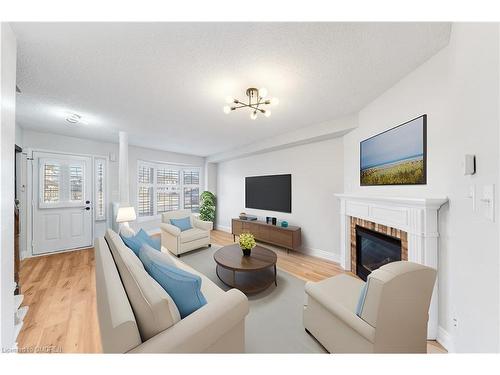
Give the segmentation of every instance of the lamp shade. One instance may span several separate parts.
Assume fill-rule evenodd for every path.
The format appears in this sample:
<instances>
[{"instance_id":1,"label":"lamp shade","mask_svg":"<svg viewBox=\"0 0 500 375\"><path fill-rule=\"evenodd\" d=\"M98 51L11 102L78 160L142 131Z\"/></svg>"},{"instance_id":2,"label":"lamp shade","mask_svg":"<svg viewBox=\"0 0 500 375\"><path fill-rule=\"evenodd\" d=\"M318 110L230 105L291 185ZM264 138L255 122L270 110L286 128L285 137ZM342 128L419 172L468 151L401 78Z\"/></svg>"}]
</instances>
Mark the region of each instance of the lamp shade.
<instances>
[{"instance_id":1,"label":"lamp shade","mask_svg":"<svg viewBox=\"0 0 500 375\"><path fill-rule=\"evenodd\" d=\"M116 221L118 223L127 222L136 220L136 215L134 207L120 207L118 210Z\"/></svg>"}]
</instances>

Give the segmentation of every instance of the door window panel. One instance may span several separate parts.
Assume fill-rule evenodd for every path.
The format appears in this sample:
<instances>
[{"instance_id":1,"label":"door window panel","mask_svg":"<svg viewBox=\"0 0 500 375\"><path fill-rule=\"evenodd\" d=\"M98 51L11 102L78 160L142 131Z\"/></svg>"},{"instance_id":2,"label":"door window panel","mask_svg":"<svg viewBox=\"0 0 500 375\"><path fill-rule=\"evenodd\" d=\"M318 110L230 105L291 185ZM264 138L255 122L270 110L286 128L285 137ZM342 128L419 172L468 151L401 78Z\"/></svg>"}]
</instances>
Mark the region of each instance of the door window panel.
<instances>
[{"instance_id":1,"label":"door window panel","mask_svg":"<svg viewBox=\"0 0 500 375\"><path fill-rule=\"evenodd\" d=\"M69 168L69 174L70 196L70 201L74 202L78 202L83 201L83 165L71 165Z\"/></svg>"},{"instance_id":2,"label":"door window panel","mask_svg":"<svg viewBox=\"0 0 500 375\"><path fill-rule=\"evenodd\" d=\"M59 202L60 198L60 174L61 169L59 165L55 164L45 164L43 170L43 203L54 203Z\"/></svg>"}]
</instances>

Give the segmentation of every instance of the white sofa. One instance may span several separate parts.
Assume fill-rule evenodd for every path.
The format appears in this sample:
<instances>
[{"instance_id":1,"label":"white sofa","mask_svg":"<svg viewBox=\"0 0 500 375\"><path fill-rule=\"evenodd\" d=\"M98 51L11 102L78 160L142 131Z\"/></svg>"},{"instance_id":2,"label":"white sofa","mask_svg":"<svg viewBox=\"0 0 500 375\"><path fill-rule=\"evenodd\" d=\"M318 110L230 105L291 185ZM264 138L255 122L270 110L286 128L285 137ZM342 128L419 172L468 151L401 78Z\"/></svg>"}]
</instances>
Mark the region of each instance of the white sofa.
<instances>
[{"instance_id":1,"label":"white sofa","mask_svg":"<svg viewBox=\"0 0 500 375\"><path fill-rule=\"evenodd\" d=\"M406 261L400 261L387 264L372 272L367 279L365 297L360 316L355 313L361 291L365 283L360 279L344 274L315 283L307 282L305 288L308 299L303 316L304 327L331 353L426 353L426 347L428 312L437 271L426 266Z\"/></svg>"},{"instance_id":2,"label":"white sofa","mask_svg":"<svg viewBox=\"0 0 500 375\"><path fill-rule=\"evenodd\" d=\"M213 228L213 223L208 221L202 221L188 209L182 210L172 211L162 214L162 223L160 224L161 234L161 246L166 248L178 257L182 254L199 248L210 246L210 232ZM190 218L192 229L182 231L177 227L171 224L170 223L170 219L177 219L186 218L186 216Z\"/></svg>"},{"instance_id":3,"label":"white sofa","mask_svg":"<svg viewBox=\"0 0 500 375\"><path fill-rule=\"evenodd\" d=\"M104 238L98 238L95 245L96 263L96 281L97 307L103 353L245 353L245 318L249 311L247 296L235 288L225 292L205 276L171 255L163 248L164 256L168 256L178 267L201 277L202 281L201 290L207 301L206 305L182 319L173 301L158 283L148 275L138 257L127 247L115 232L108 230Z\"/></svg>"}]
</instances>

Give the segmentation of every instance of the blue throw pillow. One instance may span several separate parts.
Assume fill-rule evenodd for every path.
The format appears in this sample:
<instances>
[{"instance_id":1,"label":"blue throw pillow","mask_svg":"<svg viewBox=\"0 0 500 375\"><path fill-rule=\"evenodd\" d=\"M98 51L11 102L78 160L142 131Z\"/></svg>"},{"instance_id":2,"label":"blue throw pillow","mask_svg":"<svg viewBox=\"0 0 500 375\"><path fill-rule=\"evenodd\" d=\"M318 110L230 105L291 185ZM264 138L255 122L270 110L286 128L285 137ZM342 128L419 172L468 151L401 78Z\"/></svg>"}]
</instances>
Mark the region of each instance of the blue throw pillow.
<instances>
[{"instance_id":1,"label":"blue throw pillow","mask_svg":"<svg viewBox=\"0 0 500 375\"><path fill-rule=\"evenodd\" d=\"M170 219L170 223L175 226L177 227L182 231L184 231L192 228L190 218L188 217L184 218L178 219Z\"/></svg>"},{"instance_id":2,"label":"blue throw pillow","mask_svg":"<svg viewBox=\"0 0 500 375\"><path fill-rule=\"evenodd\" d=\"M140 250L139 257L149 275L159 283L174 301L179 311L181 319L189 315L206 304L207 302L201 291L201 285L202 281L200 277L185 271L175 266L171 260L166 258L156 251L147 246L143 246Z\"/></svg>"},{"instance_id":3,"label":"blue throw pillow","mask_svg":"<svg viewBox=\"0 0 500 375\"><path fill-rule=\"evenodd\" d=\"M139 256L146 269L147 265L148 267L154 262L168 264L172 266L176 267L175 263L169 255L160 251L158 251L154 248L147 244L144 244L141 248L139 252Z\"/></svg>"},{"instance_id":4,"label":"blue throw pillow","mask_svg":"<svg viewBox=\"0 0 500 375\"><path fill-rule=\"evenodd\" d=\"M157 250L161 250L161 246L159 241L156 241L149 236L142 228L135 236L129 237L124 236L120 234L120 236L127 247L129 247L137 256L141 248L145 243Z\"/></svg>"},{"instance_id":5,"label":"blue throw pillow","mask_svg":"<svg viewBox=\"0 0 500 375\"><path fill-rule=\"evenodd\" d=\"M161 241L160 237L154 237L156 238L150 237L150 241L152 242L152 245L149 245L156 250L161 251Z\"/></svg>"},{"instance_id":6,"label":"blue throw pillow","mask_svg":"<svg viewBox=\"0 0 500 375\"><path fill-rule=\"evenodd\" d=\"M142 229L140 229L140 231L135 235L144 243L146 243L153 248L157 250L161 250L160 238L153 238L147 234L147 232Z\"/></svg>"},{"instance_id":7,"label":"blue throw pillow","mask_svg":"<svg viewBox=\"0 0 500 375\"><path fill-rule=\"evenodd\" d=\"M361 317L362 311L363 309L367 291L368 280L364 285L361 290L356 309L356 316L357 314L360 318Z\"/></svg>"}]
</instances>

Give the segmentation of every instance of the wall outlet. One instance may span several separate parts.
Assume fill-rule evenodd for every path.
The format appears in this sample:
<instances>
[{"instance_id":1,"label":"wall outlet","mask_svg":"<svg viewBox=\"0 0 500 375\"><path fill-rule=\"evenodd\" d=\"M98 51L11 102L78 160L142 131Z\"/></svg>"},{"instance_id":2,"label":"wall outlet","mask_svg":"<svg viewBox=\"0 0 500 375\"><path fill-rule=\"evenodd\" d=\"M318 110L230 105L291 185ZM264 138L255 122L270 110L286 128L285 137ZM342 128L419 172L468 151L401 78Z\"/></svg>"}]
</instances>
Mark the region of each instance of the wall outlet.
<instances>
[{"instance_id":1,"label":"wall outlet","mask_svg":"<svg viewBox=\"0 0 500 375\"><path fill-rule=\"evenodd\" d=\"M457 317L453 317L452 320L452 325L453 329L456 329L454 330L458 329L459 324L458 319Z\"/></svg>"}]
</instances>

